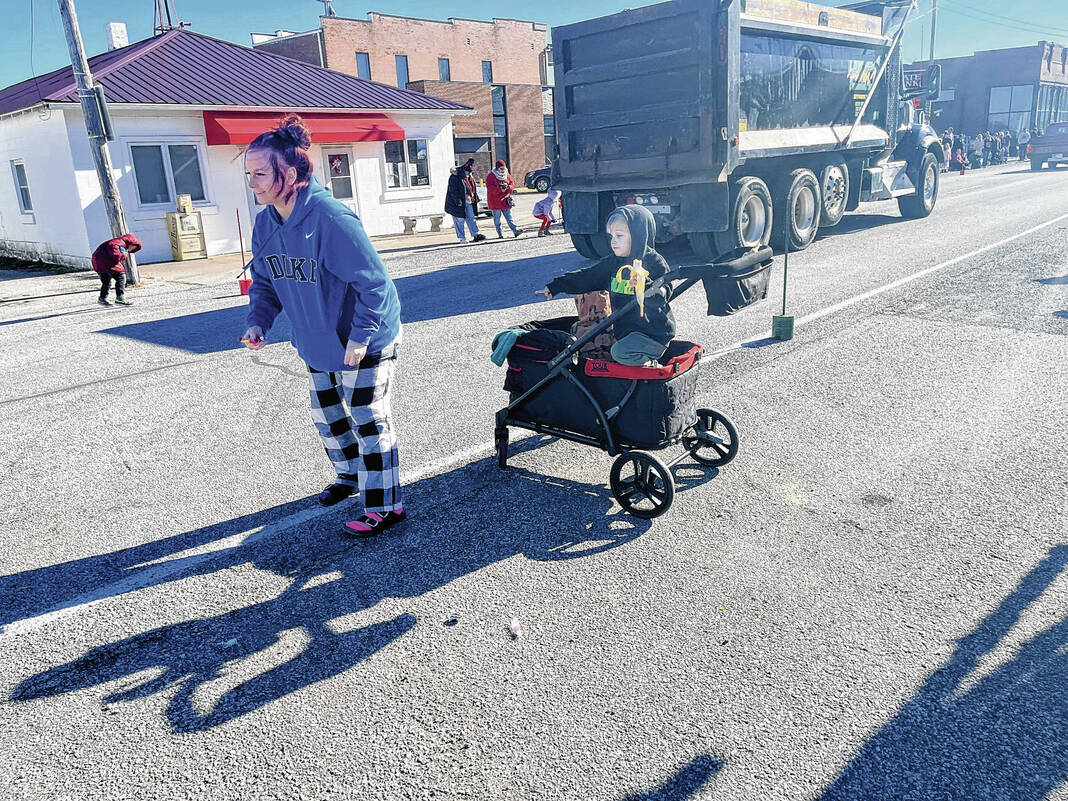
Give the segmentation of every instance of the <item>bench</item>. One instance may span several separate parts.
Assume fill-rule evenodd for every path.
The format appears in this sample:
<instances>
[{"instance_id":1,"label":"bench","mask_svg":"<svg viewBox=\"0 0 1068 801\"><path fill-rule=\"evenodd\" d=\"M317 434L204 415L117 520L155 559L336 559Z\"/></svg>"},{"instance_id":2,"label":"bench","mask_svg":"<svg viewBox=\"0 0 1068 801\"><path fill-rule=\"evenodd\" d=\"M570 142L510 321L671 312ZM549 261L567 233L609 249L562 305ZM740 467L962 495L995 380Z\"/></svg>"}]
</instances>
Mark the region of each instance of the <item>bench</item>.
<instances>
[{"instance_id":1,"label":"bench","mask_svg":"<svg viewBox=\"0 0 1068 801\"><path fill-rule=\"evenodd\" d=\"M400 219L404 227L403 234L414 234L416 225L419 219L429 218L431 222L431 232L440 232L442 223L444 218L444 214L423 214L421 215L401 215Z\"/></svg>"}]
</instances>

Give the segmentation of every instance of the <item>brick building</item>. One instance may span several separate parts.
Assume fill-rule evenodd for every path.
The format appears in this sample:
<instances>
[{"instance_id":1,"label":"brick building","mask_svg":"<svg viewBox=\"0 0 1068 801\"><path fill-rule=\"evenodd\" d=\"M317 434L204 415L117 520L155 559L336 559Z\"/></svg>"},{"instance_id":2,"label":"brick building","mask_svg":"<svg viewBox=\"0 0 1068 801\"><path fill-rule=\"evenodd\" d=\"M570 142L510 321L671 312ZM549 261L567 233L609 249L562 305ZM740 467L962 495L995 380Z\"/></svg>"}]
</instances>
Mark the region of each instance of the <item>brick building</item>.
<instances>
[{"instance_id":1,"label":"brick building","mask_svg":"<svg viewBox=\"0 0 1068 801\"><path fill-rule=\"evenodd\" d=\"M974 133L978 131L1007 129L1018 132L1024 129L1043 129L1052 122L1068 121L1068 48L1051 42L1041 41L1033 46L981 51L969 56L936 60L942 67L942 94L933 104L933 125L939 132L951 126L958 132ZM908 65L907 69L921 69L930 62L923 61Z\"/></svg>"},{"instance_id":2,"label":"brick building","mask_svg":"<svg viewBox=\"0 0 1068 801\"><path fill-rule=\"evenodd\" d=\"M329 16L320 17L321 28L303 33L278 31L274 34L252 34L253 47L378 82L394 85L472 107L476 114L454 118L454 146L458 164L473 156L476 160L477 174L484 176L497 158L503 158L520 181L526 172L545 166L553 142L551 89L546 84L546 26L540 23L509 19L486 21L451 18L446 21L426 20L371 12L366 20Z\"/></svg>"}]
</instances>

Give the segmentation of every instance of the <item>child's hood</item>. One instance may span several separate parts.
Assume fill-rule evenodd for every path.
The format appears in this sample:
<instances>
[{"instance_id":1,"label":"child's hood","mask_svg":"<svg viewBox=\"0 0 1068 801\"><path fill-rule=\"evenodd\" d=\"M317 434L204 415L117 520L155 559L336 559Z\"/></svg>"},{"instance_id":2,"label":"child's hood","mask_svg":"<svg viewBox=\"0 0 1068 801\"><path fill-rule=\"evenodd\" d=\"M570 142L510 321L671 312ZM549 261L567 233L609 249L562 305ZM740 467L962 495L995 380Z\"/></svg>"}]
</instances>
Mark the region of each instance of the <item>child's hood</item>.
<instances>
[{"instance_id":1,"label":"child's hood","mask_svg":"<svg viewBox=\"0 0 1068 801\"><path fill-rule=\"evenodd\" d=\"M631 252L628 260L644 258L649 252L654 251L656 228L655 218L647 208L633 204L618 207L612 214L622 216L627 223L631 236Z\"/></svg>"},{"instance_id":2,"label":"child's hood","mask_svg":"<svg viewBox=\"0 0 1068 801\"><path fill-rule=\"evenodd\" d=\"M559 190L553 189L549 189L547 192L547 199L554 202L558 199L561 194Z\"/></svg>"}]
</instances>

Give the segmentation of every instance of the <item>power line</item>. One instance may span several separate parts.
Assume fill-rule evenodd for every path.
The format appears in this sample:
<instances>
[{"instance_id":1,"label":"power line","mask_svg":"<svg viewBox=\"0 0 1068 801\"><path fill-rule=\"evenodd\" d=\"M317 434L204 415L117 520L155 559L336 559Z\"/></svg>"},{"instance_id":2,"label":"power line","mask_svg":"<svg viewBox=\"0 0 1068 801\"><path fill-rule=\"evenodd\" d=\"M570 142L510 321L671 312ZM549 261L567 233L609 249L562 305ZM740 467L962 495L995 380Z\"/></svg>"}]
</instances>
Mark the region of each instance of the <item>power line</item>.
<instances>
[{"instance_id":1,"label":"power line","mask_svg":"<svg viewBox=\"0 0 1068 801\"><path fill-rule=\"evenodd\" d=\"M982 10L959 7L951 0L941 0L945 4L944 8L950 13L976 21L1008 28L1030 33L1058 35L1068 36L1068 29L1064 29L1048 26L1033 25L1017 18L1006 17Z\"/></svg>"}]
</instances>

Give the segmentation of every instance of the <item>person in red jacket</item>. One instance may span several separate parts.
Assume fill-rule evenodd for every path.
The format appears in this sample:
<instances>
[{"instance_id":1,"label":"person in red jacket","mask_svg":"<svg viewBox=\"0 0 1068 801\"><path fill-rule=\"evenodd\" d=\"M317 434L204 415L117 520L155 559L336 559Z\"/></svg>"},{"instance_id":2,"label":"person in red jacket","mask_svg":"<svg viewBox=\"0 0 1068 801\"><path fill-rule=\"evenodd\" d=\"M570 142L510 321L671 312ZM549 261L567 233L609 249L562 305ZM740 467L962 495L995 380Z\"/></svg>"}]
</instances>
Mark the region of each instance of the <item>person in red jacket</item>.
<instances>
[{"instance_id":1,"label":"person in red jacket","mask_svg":"<svg viewBox=\"0 0 1068 801\"><path fill-rule=\"evenodd\" d=\"M523 231L516 226L512 217L512 208L515 202L514 198L515 182L503 160L496 160L495 169L486 176L487 204L492 214L495 227L499 238L503 238L501 223L502 214L513 232L513 237L518 237Z\"/></svg>"},{"instance_id":2,"label":"person in red jacket","mask_svg":"<svg viewBox=\"0 0 1068 801\"><path fill-rule=\"evenodd\" d=\"M135 253L141 249L142 243L136 235L124 234L123 236L111 239L98 246L92 255L92 268L101 278L101 289L98 303L103 306L111 306L108 296L113 278L115 283L115 304L129 306L133 303L125 299L125 290L127 277L125 262L128 254Z\"/></svg>"}]
</instances>

